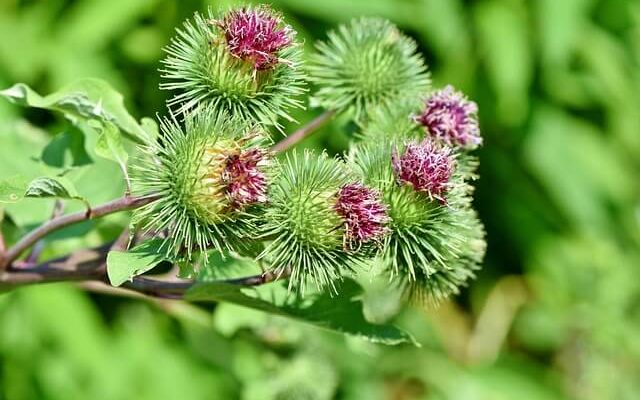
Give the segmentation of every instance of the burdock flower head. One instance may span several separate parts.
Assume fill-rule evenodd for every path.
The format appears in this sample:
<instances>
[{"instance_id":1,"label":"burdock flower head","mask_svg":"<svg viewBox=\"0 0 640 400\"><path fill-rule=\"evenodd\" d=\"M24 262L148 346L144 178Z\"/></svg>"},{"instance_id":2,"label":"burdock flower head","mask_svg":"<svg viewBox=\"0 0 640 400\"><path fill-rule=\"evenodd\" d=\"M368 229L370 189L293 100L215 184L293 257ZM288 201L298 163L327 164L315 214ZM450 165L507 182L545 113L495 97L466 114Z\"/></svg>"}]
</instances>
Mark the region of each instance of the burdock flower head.
<instances>
[{"instance_id":1,"label":"burdock flower head","mask_svg":"<svg viewBox=\"0 0 640 400\"><path fill-rule=\"evenodd\" d=\"M467 99L465 95L449 85L443 89L436 91L426 99L424 111L414 119L423 126L430 135L452 146L457 146L470 150L476 148L482 144L477 116L478 108L476 103Z\"/></svg>"},{"instance_id":2,"label":"burdock flower head","mask_svg":"<svg viewBox=\"0 0 640 400\"><path fill-rule=\"evenodd\" d=\"M265 145L264 135L256 133L256 128L241 120L217 113L211 109L204 109L186 116L184 128L174 119L165 119L161 125L163 132L162 141L145 149L145 154L135 166L137 176L135 188L138 195L154 194L159 198L135 211L135 222L141 224L143 229L154 232L167 231L167 254L175 256L183 254L189 259L194 251L205 251L210 248L235 250L241 239L247 235L252 221L252 206L266 201L269 172L272 166Z\"/></svg>"},{"instance_id":3,"label":"burdock flower head","mask_svg":"<svg viewBox=\"0 0 640 400\"><path fill-rule=\"evenodd\" d=\"M257 148L253 148L228 156L222 177L222 181L226 184L226 192L231 204L231 208L240 208L255 203L262 203L266 202L266 198L267 180L265 174L260 168L261 164L265 164L265 151Z\"/></svg>"},{"instance_id":4,"label":"burdock flower head","mask_svg":"<svg viewBox=\"0 0 640 400\"><path fill-rule=\"evenodd\" d=\"M359 183L350 183L342 186L338 193L338 197L335 207L336 212L341 216L344 221L346 241L358 245L373 241L379 241L388 230L385 225L388 221L387 208L382 202L378 191Z\"/></svg>"},{"instance_id":5,"label":"burdock flower head","mask_svg":"<svg viewBox=\"0 0 640 400\"><path fill-rule=\"evenodd\" d=\"M243 8L231 11L219 21L212 21L223 31L227 47L233 56L252 63L256 71L273 68L280 60L278 54L283 48L291 45L295 32L288 26L284 24L280 15L274 12L268 6L262 6L255 8Z\"/></svg>"},{"instance_id":6,"label":"burdock flower head","mask_svg":"<svg viewBox=\"0 0 640 400\"><path fill-rule=\"evenodd\" d=\"M455 163L449 147L442 146L427 137L423 142L409 142L406 146L404 150L400 156L395 150L392 156L392 165L397 180L401 183L411 185L416 191L426 193L430 198L434 198L445 203L445 195L450 185L450 179L454 170Z\"/></svg>"},{"instance_id":7,"label":"burdock flower head","mask_svg":"<svg viewBox=\"0 0 640 400\"><path fill-rule=\"evenodd\" d=\"M237 117L282 129L278 119L293 120L288 111L292 108L302 108L303 104L297 97L305 92L304 86L305 76L302 70L302 57L301 46L295 40L295 31L285 23L281 15L267 6L248 6L217 14L210 10L206 17L196 12L192 20L187 20L165 50L167 55L163 62L161 89L171 90L175 94L167 103L177 114L190 112L199 105L207 105Z\"/></svg>"},{"instance_id":8,"label":"burdock flower head","mask_svg":"<svg viewBox=\"0 0 640 400\"><path fill-rule=\"evenodd\" d=\"M408 141L393 139L361 142L350 149L347 160L368 187L376 188L384 200L389 218L386 225L389 231L384 238L384 245L380 250L380 266L402 289L405 295L414 299L438 301L455 292L472 277L484 254L484 230L471 206L473 188L465 181L459 166L459 153L453 159L453 150L433 138L428 137L420 141Z\"/></svg>"},{"instance_id":9,"label":"burdock flower head","mask_svg":"<svg viewBox=\"0 0 640 400\"><path fill-rule=\"evenodd\" d=\"M344 246L350 237L357 238L357 234L371 241L378 235L378 222L383 220L384 209L378 209L373 204L373 194L347 184L353 180L343 161L307 151L301 154L294 152L288 155L269 190L269 204L265 209L264 222L261 226L262 236L271 240L259 257L277 274L290 272L290 288L303 293L307 284L311 282L318 288L328 287L335 291L335 282L341 279L345 272L351 270L362 261L363 252L351 251ZM360 229L348 222L362 224ZM354 189L353 194L344 193L345 186L347 191ZM350 221L345 222L344 215L349 215ZM362 200L362 204L355 206L357 200Z\"/></svg>"}]
</instances>

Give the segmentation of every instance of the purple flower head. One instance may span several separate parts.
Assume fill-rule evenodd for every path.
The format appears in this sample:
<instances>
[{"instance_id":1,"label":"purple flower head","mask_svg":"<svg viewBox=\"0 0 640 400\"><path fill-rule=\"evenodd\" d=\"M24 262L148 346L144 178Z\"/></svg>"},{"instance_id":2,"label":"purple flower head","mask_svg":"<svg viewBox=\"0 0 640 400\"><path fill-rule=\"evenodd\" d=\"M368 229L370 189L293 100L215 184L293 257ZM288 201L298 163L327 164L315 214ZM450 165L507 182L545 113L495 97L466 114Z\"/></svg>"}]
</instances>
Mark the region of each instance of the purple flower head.
<instances>
[{"instance_id":1,"label":"purple flower head","mask_svg":"<svg viewBox=\"0 0 640 400\"><path fill-rule=\"evenodd\" d=\"M467 99L463 93L456 91L452 86L448 85L443 89L435 92L425 101L425 108L421 114L415 117L415 120L423 126L427 130L429 134L439 139L452 146L459 146L466 149L473 149L482 144L477 116L478 108L476 103Z\"/></svg>"},{"instance_id":2,"label":"purple flower head","mask_svg":"<svg viewBox=\"0 0 640 400\"><path fill-rule=\"evenodd\" d=\"M379 239L386 233L387 229L385 225L389 220L386 206L382 203L378 192L359 183L351 183L343 185L338 193L338 198L334 207L337 213L341 216L345 223L345 233L346 237L349 242L365 243Z\"/></svg>"},{"instance_id":3,"label":"purple flower head","mask_svg":"<svg viewBox=\"0 0 640 400\"><path fill-rule=\"evenodd\" d=\"M279 60L277 53L284 48L291 44L295 32L282 23L282 18L266 6L255 8L243 8L231 11L220 21L215 21L216 25L223 31L228 49L234 57L253 63L255 70L266 70L275 66Z\"/></svg>"},{"instance_id":4,"label":"purple flower head","mask_svg":"<svg viewBox=\"0 0 640 400\"><path fill-rule=\"evenodd\" d=\"M228 157L224 170L222 174L222 179L226 186L226 194L231 202L232 208L239 209L246 205L266 202L267 181L263 172L258 168L264 159L265 153L259 149L250 149Z\"/></svg>"},{"instance_id":5,"label":"purple flower head","mask_svg":"<svg viewBox=\"0 0 640 400\"><path fill-rule=\"evenodd\" d=\"M420 143L414 142L407 143L403 154L399 155L395 151L392 155L392 164L397 180L402 183L411 185L416 191L426 193L431 198L435 198L442 202L446 202L444 196L448 190L449 186L449 182L454 169L455 162L451 154L451 148L437 144L431 138L427 138Z\"/></svg>"}]
</instances>

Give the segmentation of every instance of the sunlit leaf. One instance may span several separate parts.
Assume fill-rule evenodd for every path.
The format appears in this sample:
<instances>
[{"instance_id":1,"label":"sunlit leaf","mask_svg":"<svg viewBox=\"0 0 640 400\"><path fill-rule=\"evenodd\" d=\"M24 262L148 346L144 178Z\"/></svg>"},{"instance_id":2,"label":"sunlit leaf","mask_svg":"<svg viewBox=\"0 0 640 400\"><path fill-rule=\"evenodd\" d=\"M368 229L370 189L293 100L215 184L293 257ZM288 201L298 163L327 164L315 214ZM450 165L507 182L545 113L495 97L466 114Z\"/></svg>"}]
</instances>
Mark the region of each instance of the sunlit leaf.
<instances>
[{"instance_id":1,"label":"sunlit leaf","mask_svg":"<svg viewBox=\"0 0 640 400\"><path fill-rule=\"evenodd\" d=\"M29 183L24 193L24 197L39 198L53 198L79 200L84 203L88 209L89 205L86 199L78 195L75 188L71 182L63 178L40 177Z\"/></svg>"},{"instance_id":2,"label":"sunlit leaf","mask_svg":"<svg viewBox=\"0 0 640 400\"><path fill-rule=\"evenodd\" d=\"M355 281L347 279L341 285L337 295L333 297L327 293L320 294L311 300L310 304L299 306L288 304L279 305L252 295L250 291L237 285L222 283L201 283L197 284L187 292L185 298L192 301L203 301L228 302L269 313L291 318L326 329L363 338L375 342L391 345L405 343L416 344L415 340L407 333L392 325L376 325L369 322L365 319L362 309L362 303L359 298L362 294L362 289Z\"/></svg>"},{"instance_id":3,"label":"sunlit leaf","mask_svg":"<svg viewBox=\"0 0 640 400\"><path fill-rule=\"evenodd\" d=\"M118 163L127 181L128 181L127 167L128 154L123 145L121 133L116 126L108 122L104 126L97 140L95 148L96 154L102 157Z\"/></svg>"},{"instance_id":4,"label":"sunlit leaf","mask_svg":"<svg viewBox=\"0 0 640 400\"><path fill-rule=\"evenodd\" d=\"M81 166L90 164L92 161L85 148L85 140L84 133L80 130L70 125L62 132L55 136L43 150L41 156L41 160L46 164L53 167L64 168Z\"/></svg>"},{"instance_id":5,"label":"sunlit leaf","mask_svg":"<svg viewBox=\"0 0 640 400\"><path fill-rule=\"evenodd\" d=\"M165 259L164 253L160 251L162 240L152 240L141 244L128 251L109 251L107 258L107 273L110 281L113 286L119 286L137 276L152 269Z\"/></svg>"},{"instance_id":6,"label":"sunlit leaf","mask_svg":"<svg viewBox=\"0 0 640 400\"><path fill-rule=\"evenodd\" d=\"M17 104L24 106L46 109L63 113L71 121L76 123L80 120L85 121L96 119L100 121L113 123L126 133L129 138L143 144L147 138L147 133L142 127L128 112L124 106L122 96L106 82L98 79L86 78L77 81L47 96L42 96L25 84L19 83L7 89L0 91L0 95Z\"/></svg>"}]
</instances>

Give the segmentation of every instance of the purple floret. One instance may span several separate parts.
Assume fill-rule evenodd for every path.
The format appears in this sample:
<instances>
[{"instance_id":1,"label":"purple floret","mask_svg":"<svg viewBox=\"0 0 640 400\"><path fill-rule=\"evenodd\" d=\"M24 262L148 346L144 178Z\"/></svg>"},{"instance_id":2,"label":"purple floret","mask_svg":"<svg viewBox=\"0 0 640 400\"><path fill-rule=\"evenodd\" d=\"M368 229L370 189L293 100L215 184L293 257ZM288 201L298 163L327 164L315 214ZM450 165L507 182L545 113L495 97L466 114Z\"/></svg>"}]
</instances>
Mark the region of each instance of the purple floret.
<instances>
[{"instance_id":1,"label":"purple floret","mask_svg":"<svg viewBox=\"0 0 640 400\"><path fill-rule=\"evenodd\" d=\"M425 101L425 107L422 113L414 119L423 126L429 134L451 146L458 146L465 149L474 149L482 144L477 116L478 108L476 103L467 99L465 95L449 85L443 89L435 92Z\"/></svg>"}]
</instances>

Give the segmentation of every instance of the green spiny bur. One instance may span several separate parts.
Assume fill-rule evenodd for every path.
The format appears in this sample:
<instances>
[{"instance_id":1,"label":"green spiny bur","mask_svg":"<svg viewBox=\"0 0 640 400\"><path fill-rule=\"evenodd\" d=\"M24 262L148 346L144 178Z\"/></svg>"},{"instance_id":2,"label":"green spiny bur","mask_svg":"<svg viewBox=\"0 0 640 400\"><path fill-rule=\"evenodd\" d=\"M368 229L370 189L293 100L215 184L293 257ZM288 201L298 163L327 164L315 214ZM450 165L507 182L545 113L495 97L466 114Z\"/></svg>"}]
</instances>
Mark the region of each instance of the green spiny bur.
<instances>
[{"instance_id":1,"label":"green spiny bur","mask_svg":"<svg viewBox=\"0 0 640 400\"><path fill-rule=\"evenodd\" d=\"M143 155L134 165L134 191L141 196L152 195L159 196L156 200L136 210L134 214L134 222L145 230L155 232L167 231L166 247L169 255L190 258L195 251L204 251L211 247L220 250L234 250L241 246L241 239L247 236L252 226L257 204L238 205L232 201L230 187L233 177L227 177L229 161L249 151L262 151L266 157L267 151L265 147L269 142L251 125L240 119L221 114L210 108L205 108L186 116L184 128L174 119L166 119L161 122L163 135L162 140L143 149ZM257 173L264 174L265 181L270 179L274 165L267 157L255 167Z\"/></svg>"},{"instance_id":2,"label":"green spiny bur","mask_svg":"<svg viewBox=\"0 0 640 400\"><path fill-rule=\"evenodd\" d=\"M379 105L390 105L402 99L418 99L429 89L430 81L425 64L421 56L416 53L416 45L414 41L401 33L396 26L386 20L374 18L359 18L329 33L328 40L317 45L317 52L311 58L309 68L310 80L318 86L311 103L325 108L351 112L356 120L364 118L368 110Z\"/></svg>"},{"instance_id":3,"label":"green spiny bur","mask_svg":"<svg viewBox=\"0 0 640 400\"><path fill-rule=\"evenodd\" d=\"M262 237L272 239L261 256L278 274L288 269L291 273L290 286L303 293L308 279L319 288L327 286L333 287L333 282L341 278L344 272L351 270L360 260L358 253L346 251L343 223L336 211L335 206L339 189L354 178L348 173L343 162L329 157L325 154L317 155L308 151L301 154L295 152L286 158L279 176L270 189L269 194L270 203L264 215L265 223L262 229Z\"/></svg>"},{"instance_id":4,"label":"green spiny bur","mask_svg":"<svg viewBox=\"0 0 640 400\"><path fill-rule=\"evenodd\" d=\"M166 49L167 56L162 62L164 66L162 70L164 81L160 88L177 92L168 103L175 110L181 113L186 112L199 105L206 104L214 108L248 120L255 120L264 125L280 127L278 118L292 120L288 110L295 108L303 108L303 103L297 97L305 92L304 83L305 76L302 71L302 56L300 45L292 40L289 44L277 52L277 63L267 69L257 69L253 63L236 56L231 52L223 31L217 24L224 15L219 16L209 10L207 18L197 12L192 20L187 20ZM240 9L249 12L268 12L275 18L281 18L278 14L264 7L254 9L250 8ZM226 15L238 11L231 10Z\"/></svg>"}]
</instances>

